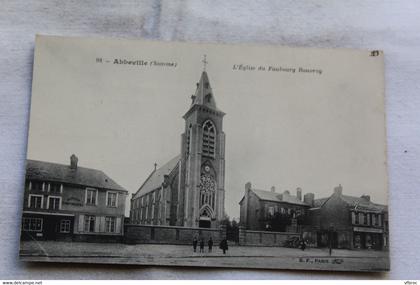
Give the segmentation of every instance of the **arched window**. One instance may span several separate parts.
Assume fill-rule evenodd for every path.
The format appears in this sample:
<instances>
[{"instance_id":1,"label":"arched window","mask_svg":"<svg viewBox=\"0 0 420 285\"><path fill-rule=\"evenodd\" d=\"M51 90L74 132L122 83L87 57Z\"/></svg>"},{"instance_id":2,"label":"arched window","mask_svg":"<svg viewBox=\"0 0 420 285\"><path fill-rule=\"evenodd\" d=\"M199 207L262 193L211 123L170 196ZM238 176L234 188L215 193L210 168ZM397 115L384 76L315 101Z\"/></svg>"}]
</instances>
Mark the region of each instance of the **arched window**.
<instances>
[{"instance_id":1,"label":"arched window","mask_svg":"<svg viewBox=\"0 0 420 285\"><path fill-rule=\"evenodd\" d=\"M212 97L211 93L207 94L205 97L206 103L210 103L211 101L211 97Z\"/></svg>"},{"instance_id":2,"label":"arched window","mask_svg":"<svg viewBox=\"0 0 420 285\"><path fill-rule=\"evenodd\" d=\"M214 157L216 149L215 150L216 144L216 129L212 121L208 120L204 122L203 127L203 137L202 150L202 154L207 156Z\"/></svg>"}]
</instances>

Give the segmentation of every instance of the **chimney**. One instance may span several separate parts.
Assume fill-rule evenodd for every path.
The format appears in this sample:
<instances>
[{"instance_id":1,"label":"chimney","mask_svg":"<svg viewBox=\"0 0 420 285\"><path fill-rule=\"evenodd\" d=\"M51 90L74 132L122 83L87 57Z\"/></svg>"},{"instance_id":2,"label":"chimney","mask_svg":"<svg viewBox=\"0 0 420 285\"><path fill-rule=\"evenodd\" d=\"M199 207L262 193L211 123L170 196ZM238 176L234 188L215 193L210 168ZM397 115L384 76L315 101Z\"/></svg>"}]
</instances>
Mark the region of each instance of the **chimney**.
<instances>
[{"instance_id":1,"label":"chimney","mask_svg":"<svg viewBox=\"0 0 420 285\"><path fill-rule=\"evenodd\" d=\"M334 190L334 194L338 195L342 195L342 189L343 189L341 184L338 185L340 186L335 187Z\"/></svg>"},{"instance_id":2,"label":"chimney","mask_svg":"<svg viewBox=\"0 0 420 285\"><path fill-rule=\"evenodd\" d=\"M194 104L195 98L196 100L196 96L195 95L191 95L192 104L193 102Z\"/></svg>"},{"instance_id":3,"label":"chimney","mask_svg":"<svg viewBox=\"0 0 420 285\"><path fill-rule=\"evenodd\" d=\"M302 201L302 190L299 186L296 190L296 196L299 201Z\"/></svg>"},{"instance_id":4,"label":"chimney","mask_svg":"<svg viewBox=\"0 0 420 285\"><path fill-rule=\"evenodd\" d=\"M249 192L247 191L251 190L252 185L251 182L247 182L245 185L245 192Z\"/></svg>"},{"instance_id":5,"label":"chimney","mask_svg":"<svg viewBox=\"0 0 420 285\"><path fill-rule=\"evenodd\" d=\"M370 195L367 195L365 194L360 197L364 199L369 202L370 202Z\"/></svg>"},{"instance_id":6,"label":"chimney","mask_svg":"<svg viewBox=\"0 0 420 285\"><path fill-rule=\"evenodd\" d=\"M312 208L314 205L314 194L312 193L306 193L304 196L304 203L305 203L311 206Z\"/></svg>"},{"instance_id":7,"label":"chimney","mask_svg":"<svg viewBox=\"0 0 420 285\"><path fill-rule=\"evenodd\" d=\"M274 194L275 190L275 186L272 186L271 188L271 192L273 192Z\"/></svg>"},{"instance_id":8,"label":"chimney","mask_svg":"<svg viewBox=\"0 0 420 285\"><path fill-rule=\"evenodd\" d=\"M77 169L78 159L76 155L74 154L72 154L70 158L70 168L75 170Z\"/></svg>"},{"instance_id":9,"label":"chimney","mask_svg":"<svg viewBox=\"0 0 420 285\"><path fill-rule=\"evenodd\" d=\"M156 171L157 167L157 163L155 161L154 166L154 171Z\"/></svg>"}]
</instances>

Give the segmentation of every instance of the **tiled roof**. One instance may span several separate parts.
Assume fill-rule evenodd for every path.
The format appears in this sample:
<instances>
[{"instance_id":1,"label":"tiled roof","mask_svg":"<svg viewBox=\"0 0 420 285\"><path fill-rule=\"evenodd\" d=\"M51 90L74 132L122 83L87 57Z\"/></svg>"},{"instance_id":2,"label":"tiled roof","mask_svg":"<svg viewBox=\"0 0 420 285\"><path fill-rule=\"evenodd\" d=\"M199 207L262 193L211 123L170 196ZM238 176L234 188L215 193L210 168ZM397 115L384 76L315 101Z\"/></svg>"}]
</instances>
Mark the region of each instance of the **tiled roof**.
<instances>
[{"instance_id":1,"label":"tiled roof","mask_svg":"<svg viewBox=\"0 0 420 285\"><path fill-rule=\"evenodd\" d=\"M161 186L161 185L164 181L164 177L165 175L169 175L178 164L180 160L180 154L159 168L153 171L150 175L142 185L136 194L141 196L150 192Z\"/></svg>"},{"instance_id":2,"label":"tiled roof","mask_svg":"<svg viewBox=\"0 0 420 285\"><path fill-rule=\"evenodd\" d=\"M329 199L330 198L321 198L319 199L315 199L314 201L314 205L315 209L317 207L321 207L324 203L325 201Z\"/></svg>"},{"instance_id":3,"label":"tiled roof","mask_svg":"<svg viewBox=\"0 0 420 285\"><path fill-rule=\"evenodd\" d=\"M309 205L300 200L295 196L288 194L283 193L279 193L268 191L256 189L252 189L253 192L262 200L278 202L284 202L292 204L300 205L309 206Z\"/></svg>"},{"instance_id":4,"label":"tiled roof","mask_svg":"<svg viewBox=\"0 0 420 285\"><path fill-rule=\"evenodd\" d=\"M370 211L387 211L387 206L385 205L377 204L367 200L364 198L345 195L340 195L340 197L347 205L351 207L355 207L356 209ZM327 200L330 199L331 195L330 197L317 199L314 202L314 208L322 207Z\"/></svg>"},{"instance_id":5,"label":"tiled roof","mask_svg":"<svg viewBox=\"0 0 420 285\"><path fill-rule=\"evenodd\" d=\"M385 205L377 204L360 197L356 197L344 195L341 195L342 200L348 204L350 206L356 207L356 209L365 210L378 211L382 211L387 210L387 206Z\"/></svg>"},{"instance_id":6,"label":"tiled roof","mask_svg":"<svg viewBox=\"0 0 420 285\"><path fill-rule=\"evenodd\" d=\"M102 171L78 166L77 169L73 169L68 165L35 160L27 160L26 171L26 178L30 180L36 180L67 183L70 184L115 190L126 191L123 187L119 185Z\"/></svg>"}]
</instances>

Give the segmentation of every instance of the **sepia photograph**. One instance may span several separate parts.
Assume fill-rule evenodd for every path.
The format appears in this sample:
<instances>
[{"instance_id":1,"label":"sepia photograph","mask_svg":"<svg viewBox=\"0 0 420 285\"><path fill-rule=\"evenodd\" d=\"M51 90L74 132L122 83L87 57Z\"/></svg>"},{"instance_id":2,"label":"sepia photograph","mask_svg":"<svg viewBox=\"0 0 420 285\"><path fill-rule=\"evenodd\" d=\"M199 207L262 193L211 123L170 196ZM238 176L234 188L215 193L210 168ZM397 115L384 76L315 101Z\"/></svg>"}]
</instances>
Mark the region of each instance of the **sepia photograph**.
<instances>
[{"instance_id":1,"label":"sepia photograph","mask_svg":"<svg viewBox=\"0 0 420 285\"><path fill-rule=\"evenodd\" d=\"M121 39L62 37L37 35L35 49L25 182L22 189L23 205L19 256L22 261L178 266L347 271L389 271L388 184L386 146L384 76L384 57L382 51L370 50L298 48L262 45L238 45L145 41Z\"/></svg>"}]
</instances>

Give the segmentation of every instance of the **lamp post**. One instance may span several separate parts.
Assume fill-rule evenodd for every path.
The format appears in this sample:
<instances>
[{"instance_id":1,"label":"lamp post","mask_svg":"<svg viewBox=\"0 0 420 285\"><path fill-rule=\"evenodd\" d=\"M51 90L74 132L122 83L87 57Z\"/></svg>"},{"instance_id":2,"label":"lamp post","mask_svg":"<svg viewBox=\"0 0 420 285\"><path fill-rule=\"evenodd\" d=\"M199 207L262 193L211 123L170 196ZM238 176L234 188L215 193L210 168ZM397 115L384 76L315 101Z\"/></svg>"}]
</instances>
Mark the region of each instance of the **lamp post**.
<instances>
[{"instance_id":1,"label":"lamp post","mask_svg":"<svg viewBox=\"0 0 420 285\"><path fill-rule=\"evenodd\" d=\"M330 224L329 230L328 232L329 248L329 256L333 255L332 254L333 233L334 228L333 224Z\"/></svg>"}]
</instances>

